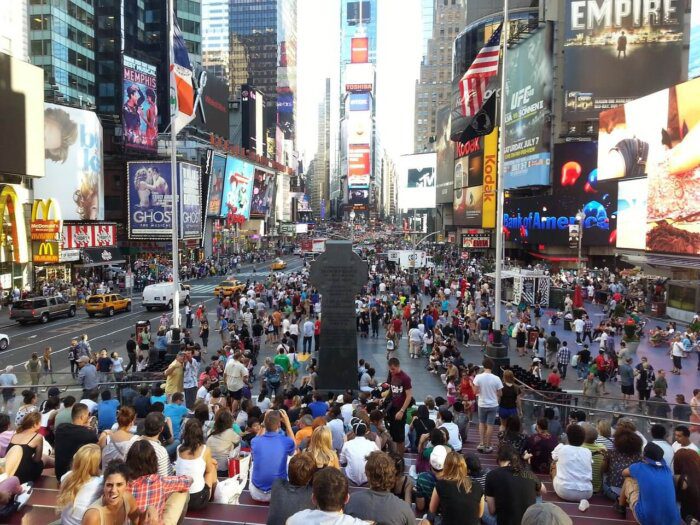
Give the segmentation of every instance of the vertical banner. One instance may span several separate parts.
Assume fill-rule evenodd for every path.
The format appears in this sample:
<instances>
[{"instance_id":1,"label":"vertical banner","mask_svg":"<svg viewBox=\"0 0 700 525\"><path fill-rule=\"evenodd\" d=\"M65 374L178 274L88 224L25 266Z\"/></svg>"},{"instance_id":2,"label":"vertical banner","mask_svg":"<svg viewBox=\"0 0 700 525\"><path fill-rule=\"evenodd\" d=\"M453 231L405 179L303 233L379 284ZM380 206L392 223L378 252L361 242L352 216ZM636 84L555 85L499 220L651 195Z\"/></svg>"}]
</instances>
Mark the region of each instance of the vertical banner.
<instances>
[{"instance_id":1,"label":"vertical banner","mask_svg":"<svg viewBox=\"0 0 700 525\"><path fill-rule=\"evenodd\" d=\"M180 237L184 239L200 238L202 233L201 179L201 167L187 163L179 163L178 167L179 173L179 177L180 211L179 215L180 223Z\"/></svg>"},{"instance_id":2,"label":"vertical banner","mask_svg":"<svg viewBox=\"0 0 700 525\"><path fill-rule=\"evenodd\" d=\"M483 201L482 210L482 228L496 228L496 222L497 175L498 159L498 128L496 127L492 133L484 137L483 187L482 197Z\"/></svg>"},{"instance_id":3,"label":"vertical banner","mask_svg":"<svg viewBox=\"0 0 700 525\"><path fill-rule=\"evenodd\" d=\"M170 238L172 234L172 207L173 201L171 164L167 161L156 161L152 162L129 162L127 166L128 186L129 238Z\"/></svg>"},{"instance_id":4,"label":"vertical banner","mask_svg":"<svg viewBox=\"0 0 700 525\"><path fill-rule=\"evenodd\" d=\"M221 217L222 194L224 185L224 177L227 161L225 156L214 154L212 164L209 182L209 200L207 204L207 216L212 217Z\"/></svg>"},{"instance_id":5,"label":"vertical banner","mask_svg":"<svg viewBox=\"0 0 700 525\"><path fill-rule=\"evenodd\" d=\"M254 174L254 179L253 196L251 204L250 217L265 218L271 210L275 188L275 174L263 170L255 169Z\"/></svg>"},{"instance_id":6,"label":"vertical banner","mask_svg":"<svg viewBox=\"0 0 700 525\"><path fill-rule=\"evenodd\" d=\"M123 55L123 72L122 95L123 99L122 118L124 145L126 149L138 150L151 153L156 153L158 145L157 79L157 70L156 66L142 62L129 56Z\"/></svg>"},{"instance_id":7,"label":"vertical banner","mask_svg":"<svg viewBox=\"0 0 700 525\"><path fill-rule=\"evenodd\" d=\"M223 190L223 201L221 209L221 217L227 217L229 213L237 215L242 215L246 220L250 218L250 213L254 179L254 166L236 157L228 156L227 159Z\"/></svg>"}]
</instances>

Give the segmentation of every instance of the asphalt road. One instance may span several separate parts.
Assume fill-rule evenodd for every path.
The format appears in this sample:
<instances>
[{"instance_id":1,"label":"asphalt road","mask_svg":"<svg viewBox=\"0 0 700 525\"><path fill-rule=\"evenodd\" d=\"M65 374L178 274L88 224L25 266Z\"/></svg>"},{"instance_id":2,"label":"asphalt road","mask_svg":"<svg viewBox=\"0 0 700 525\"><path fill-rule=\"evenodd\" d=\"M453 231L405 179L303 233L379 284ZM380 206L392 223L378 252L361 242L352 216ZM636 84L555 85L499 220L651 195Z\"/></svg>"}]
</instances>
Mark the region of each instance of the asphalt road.
<instances>
[{"instance_id":1,"label":"asphalt road","mask_svg":"<svg viewBox=\"0 0 700 525\"><path fill-rule=\"evenodd\" d=\"M0 370L8 365L21 366L21 370L15 370L21 384L23 382L22 371L24 365L34 351L41 355L46 346L51 346L53 350L55 379L57 383L69 382L70 376L65 374L69 369L67 353L71 339L87 333L92 349L99 350L106 348L109 352L116 351L126 358L125 342L133 331L137 321L150 320L153 326L160 318L162 311L157 310L147 311L141 304L141 295L133 295L131 312L117 313L111 318L99 316L90 319L84 309L79 309L75 318L61 318L51 321L45 325L33 324L22 326L9 320L4 309L0 323L0 332L10 336L11 343L8 349L0 353ZM209 277L204 279L187 281L191 288L191 304L205 304L210 312L215 309L218 300L213 294L213 289L224 278L218 277ZM259 264L257 273L253 273L251 265L245 265L240 274L234 274L230 277L244 281L248 279L253 281L269 274L269 264L263 268ZM288 266L285 272L297 271L303 267L303 260L297 256L285 256Z\"/></svg>"}]
</instances>

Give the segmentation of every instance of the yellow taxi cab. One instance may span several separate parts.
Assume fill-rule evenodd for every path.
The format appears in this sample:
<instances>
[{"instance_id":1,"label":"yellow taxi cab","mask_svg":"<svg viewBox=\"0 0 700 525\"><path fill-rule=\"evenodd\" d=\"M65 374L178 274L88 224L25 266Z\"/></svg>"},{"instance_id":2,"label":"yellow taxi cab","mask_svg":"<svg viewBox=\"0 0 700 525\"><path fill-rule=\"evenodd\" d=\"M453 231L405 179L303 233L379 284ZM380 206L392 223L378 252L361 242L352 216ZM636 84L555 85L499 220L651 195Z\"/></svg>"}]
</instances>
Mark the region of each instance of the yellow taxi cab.
<instances>
[{"instance_id":1,"label":"yellow taxi cab","mask_svg":"<svg viewBox=\"0 0 700 525\"><path fill-rule=\"evenodd\" d=\"M115 312L122 311L131 311L131 299L122 296L118 294L96 294L88 297L85 306L87 312L90 317L93 317L97 314L104 314L111 317Z\"/></svg>"},{"instance_id":2,"label":"yellow taxi cab","mask_svg":"<svg viewBox=\"0 0 700 525\"><path fill-rule=\"evenodd\" d=\"M230 296L238 292L242 292L245 288L245 284L239 281L235 280L228 280L220 282L214 289L214 295L217 297L225 297Z\"/></svg>"},{"instance_id":3,"label":"yellow taxi cab","mask_svg":"<svg viewBox=\"0 0 700 525\"><path fill-rule=\"evenodd\" d=\"M271 268L271 270L275 271L276 270L282 270L286 268L288 264L283 260L278 258L272 263Z\"/></svg>"}]
</instances>

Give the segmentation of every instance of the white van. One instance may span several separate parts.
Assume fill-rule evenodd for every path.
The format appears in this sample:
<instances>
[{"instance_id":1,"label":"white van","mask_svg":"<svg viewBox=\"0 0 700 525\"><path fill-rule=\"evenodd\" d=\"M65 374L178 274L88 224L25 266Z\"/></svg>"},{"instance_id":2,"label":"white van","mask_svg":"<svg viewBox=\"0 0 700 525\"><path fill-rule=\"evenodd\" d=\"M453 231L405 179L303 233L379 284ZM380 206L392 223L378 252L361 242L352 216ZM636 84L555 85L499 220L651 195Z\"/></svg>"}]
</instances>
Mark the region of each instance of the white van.
<instances>
[{"instance_id":1,"label":"white van","mask_svg":"<svg viewBox=\"0 0 700 525\"><path fill-rule=\"evenodd\" d=\"M142 304L148 311L157 308L172 310L173 308L174 285L170 282L164 282L146 286L143 291ZM189 304L190 300L190 291L189 287L180 283L180 292L179 299L181 304Z\"/></svg>"}]
</instances>

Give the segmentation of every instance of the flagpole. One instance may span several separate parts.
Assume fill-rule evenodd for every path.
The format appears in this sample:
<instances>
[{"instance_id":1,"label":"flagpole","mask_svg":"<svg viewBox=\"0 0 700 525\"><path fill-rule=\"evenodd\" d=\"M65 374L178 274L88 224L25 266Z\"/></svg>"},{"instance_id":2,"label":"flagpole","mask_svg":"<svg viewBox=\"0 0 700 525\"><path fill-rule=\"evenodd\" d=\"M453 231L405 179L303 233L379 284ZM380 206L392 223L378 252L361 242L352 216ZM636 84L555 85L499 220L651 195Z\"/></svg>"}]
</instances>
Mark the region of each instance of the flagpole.
<instances>
[{"instance_id":1,"label":"flagpole","mask_svg":"<svg viewBox=\"0 0 700 525\"><path fill-rule=\"evenodd\" d=\"M177 132L175 122L177 111L177 89L174 83L174 75L171 70L170 77L170 121L171 143L170 153L171 169L172 203L171 217L172 231L172 251L171 255L172 263L173 302L172 326L179 329L179 301L180 297L179 284L179 264L178 241L179 217L178 181L179 174L177 168ZM174 29L175 23L174 0L168 0L169 34L169 67L172 68L175 62L174 51Z\"/></svg>"},{"instance_id":2,"label":"flagpole","mask_svg":"<svg viewBox=\"0 0 700 525\"><path fill-rule=\"evenodd\" d=\"M499 329L502 323L501 308L502 282L501 278L503 261L503 210L504 198L503 175L505 139L504 127L506 102L505 97L506 78L507 70L506 65L509 31L509 0L504 0L503 13L503 26L502 33L503 43L501 77L499 117L499 151L497 175L496 214L496 245L494 306L495 310L494 329Z\"/></svg>"}]
</instances>

